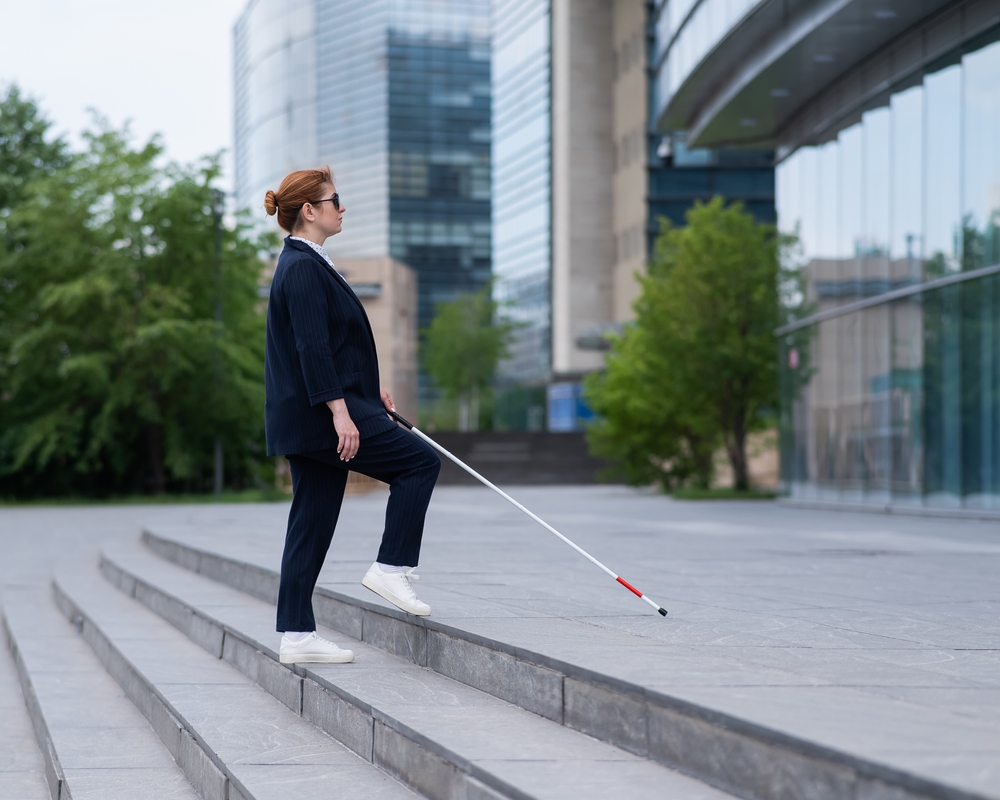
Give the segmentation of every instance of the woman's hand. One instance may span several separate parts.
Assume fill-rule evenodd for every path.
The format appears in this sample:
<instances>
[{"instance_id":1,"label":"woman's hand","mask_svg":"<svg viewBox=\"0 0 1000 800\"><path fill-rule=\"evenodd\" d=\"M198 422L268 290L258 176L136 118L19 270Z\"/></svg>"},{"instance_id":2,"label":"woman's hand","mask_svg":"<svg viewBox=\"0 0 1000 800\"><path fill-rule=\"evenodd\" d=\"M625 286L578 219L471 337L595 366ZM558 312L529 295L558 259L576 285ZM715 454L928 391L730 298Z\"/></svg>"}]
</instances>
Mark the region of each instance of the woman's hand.
<instances>
[{"instance_id":1,"label":"woman's hand","mask_svg":"<svg viewBox=\"0 0 1000 800\"><path fill-rule=\"evenodd\" d=\"M339 437L339 441L337 451L342 461L349 461L356 455L360 442L360 435L349 414L345 401L342 398L326 402L333 415L333 423Z\"/></svg>"},{"instance_id":2,"label":"woman's hand","mask_svg":"<svg viewBox=\"0 0 1000 800\"><path fill-rule=\"evenodd\" d=\"M393 399L387 390L381 388L381 399L385 408L389 411L395 412L396 410Z\"/></svg>"}]
</instances>

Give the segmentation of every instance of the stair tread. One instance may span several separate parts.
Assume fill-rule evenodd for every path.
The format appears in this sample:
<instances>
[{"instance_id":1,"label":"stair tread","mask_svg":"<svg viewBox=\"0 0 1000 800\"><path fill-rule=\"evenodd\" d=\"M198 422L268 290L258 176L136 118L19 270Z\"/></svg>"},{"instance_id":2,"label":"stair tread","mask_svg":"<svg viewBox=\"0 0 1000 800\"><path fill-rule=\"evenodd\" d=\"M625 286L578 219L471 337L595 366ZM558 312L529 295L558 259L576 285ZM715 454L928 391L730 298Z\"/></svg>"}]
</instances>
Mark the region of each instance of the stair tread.
<instances>
[{"instance_id":1,"label":"stair tread","mask_svg":"<svg viewBox=\"0 0 1000 800\"><path fill-rule=\"evenodd\" d=\"M160 617L111 586L97 573L83 575L66 571L56 574L59 585L171 708L185 726L217 759L247 797L261 799L295 786L296 797L328 797L332 784L337 786L340 797L414 798L414 793L285 707L267 692L226 663L208 653Z\"/></svg>"},{"instance_id":2,"label":"stair tread","mask_svg":"<svg viewBox=\"0 0 1000 800\"><path fill-rule=\"evenodd\" d=\"M2 646L0 654L0 718L3 722L0 726L0 798L17 798L21 800L49 800L50 795L45 780L45 767L42 755L37 745L12 654L7 646Z\"/></svg>"},{"instance_id":3,"label":"stair tread","mask_svg":"<svg viewBox=\"0 0 1000 800\"><path fill-rule=\"evenodd\" d=\"M38 589L8 589L5 594L5 612L8 624L29 677L65 779L75 800L86 798L133 798L137 796L175 800L195 800L199 797L141 712L137 709L53 602L50 591Z\"/></svg>"},{"instance_id":4,"label":"stair tread","mask_svg":"<svg viewBox=\"0 0 1000 800\"><path fill-rule=\"evenodd\" d=\"M480 567L471 570L464 525L504 525L504 512L483 511L471 495L448 499L450 518L441 521L438 580L421 586L420 594L434 609L434 615L417 626L558 671L570 679L618 692L621 707L642 703L655 715L707 719L706 739L731 733L738 748L773 748L789 771L815 767L837 782L846 767L857 779L930 792L962 792L998 798L997 716L990 716L990 659L963 652L954 643L965 640L973 651L983 635L958 632L936 650L926 621L907 620L898 607L888 622L903 626L869 631L844 623L855 611L848 608L834 624L794 616L749 614L748 608L716 607L716 600L677 616L672 605L668 627L611 582L595 582L582 597L567 589L572 576L541 576L536 565L508 574L511 553L526 542L522 536L474 547ZM276 584L282 541L273 519L268 526L244 526L236 536L229 524L158 524L145 529L151 543L164 556L227 581L226 573L253 573ZM326 563L316 588L321 601L331 596L361 616L376 608L390 618L400 614L358 584L370 543L357 531L367 531L383 511L357 503L350 518L342 517L338 560ZM694 764L712 743L703 741L680 757L659 740L657 752L706 774L731 773L740 784L755 780L778 786L773 772L749 757ZM582 506L577 516L606 513L599 504ZM641 581L664 602L678 596ZM741 629L744 620L767 626L749 632ZM876 639L878 647L856 643ZM651 532L651 519L640 521Z\"/></svg>"},{"instance_id":5,"label":"stair tread","mask_svg":"<svg viewBox=\"0 0 1000 800\"><path fill-rule=\"evenodd\" d=\"M732 797L692 778L537 715L433 671L321 626L318 633L356 652L356 661L350 665L299 664L299 671L337 694L351 696L394 724L410 730L419 740L432 742L450 751L458 760L491 773L528 796L550 798L606 797L609 788L625 781L632 797L663 797L665 792L688 798L720 799ZM275 658L280 635L274 632L274 606L156 557L140 545L115 542L105 548L105 557L122 569L215 620L253 643L261 651Z\"/></svg>"}]
</instances>

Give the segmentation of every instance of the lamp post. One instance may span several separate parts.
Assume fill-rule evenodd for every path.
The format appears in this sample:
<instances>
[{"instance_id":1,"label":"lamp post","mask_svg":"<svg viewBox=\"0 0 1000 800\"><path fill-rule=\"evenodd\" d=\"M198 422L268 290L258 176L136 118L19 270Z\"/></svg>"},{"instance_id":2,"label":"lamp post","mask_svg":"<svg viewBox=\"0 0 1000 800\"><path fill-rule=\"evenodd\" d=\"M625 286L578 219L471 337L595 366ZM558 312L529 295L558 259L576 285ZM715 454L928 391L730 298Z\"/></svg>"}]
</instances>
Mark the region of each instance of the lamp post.
<instances>
[{"instance_id":1,"label":"lamp post","mask_svg":"<svg viewBox=\"0 0 1000 800\"><path fill-rule=\"evenodd\" d=\"M214 226L215 248L214 268L216 288L215 299L215 315L216 329L215 333L220 349L223 327L222 304L223 287L222 268L222 219L225 201L225 193L214 188L213 218ZM214 453L214 493L218 498L223 492L224 473L223 448L221 437L217 436L215 440ZM221 350L218 350L216 356L215 374L217 404L222 402L223 376Z\"/></svg>"}]
</instances>

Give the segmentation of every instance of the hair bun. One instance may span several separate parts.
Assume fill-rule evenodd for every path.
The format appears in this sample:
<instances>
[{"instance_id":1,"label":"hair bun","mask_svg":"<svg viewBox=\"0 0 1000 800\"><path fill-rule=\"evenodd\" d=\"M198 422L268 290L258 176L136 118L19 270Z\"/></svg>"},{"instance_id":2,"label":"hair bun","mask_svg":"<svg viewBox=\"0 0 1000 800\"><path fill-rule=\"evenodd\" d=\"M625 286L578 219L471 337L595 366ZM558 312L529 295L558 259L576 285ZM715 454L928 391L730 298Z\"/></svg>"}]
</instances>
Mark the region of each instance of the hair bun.
<instances>
[{"instance_id":1,"label":"hair bun","mask_svg":"<svg viewBox=\"0 0 1000 800\"><path fill-rule=\"evenodd\" d=\"M267 215L272 217L276 213L278 205L277 196L273 190L268 190L265 195L264 202L264 208Z\"/></svg>"}]
</instances>

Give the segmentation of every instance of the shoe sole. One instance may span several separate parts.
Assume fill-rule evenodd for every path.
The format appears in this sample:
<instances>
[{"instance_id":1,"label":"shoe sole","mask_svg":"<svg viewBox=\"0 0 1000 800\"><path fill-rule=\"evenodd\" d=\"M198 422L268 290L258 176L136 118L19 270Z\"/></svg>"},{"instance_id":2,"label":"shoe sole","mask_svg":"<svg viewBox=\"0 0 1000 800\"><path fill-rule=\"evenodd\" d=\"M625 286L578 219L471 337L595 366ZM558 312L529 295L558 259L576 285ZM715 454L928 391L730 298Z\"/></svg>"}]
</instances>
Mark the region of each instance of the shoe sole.
<instances>
[{"instance_id":1,"label":"shoe sole","mask_svg":"<svg viewBox=\"0 0 1000 800\"><path fill-rule=\"evenodd\" d=\"M415 608L386 590L366 575L361 582L363 586L407 613L417 616L430 616L430 609L424 610Z\"/></svg>"},{"instance_id":2,"label":"shoe sole","mask_svg":"<svg viewBox=\"0 0 1000 800\"><path fill-rule=\"evenodd\" d=\"M321 654L300 654L280 655L279 660L281 664L311 663L350 663L354 661L354 655L352 652L349 656L334 654L327 655Z\"/></svg>"}]
</instances>

